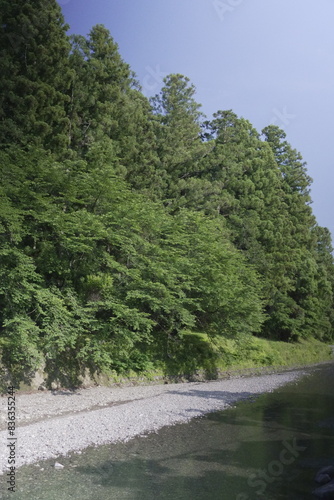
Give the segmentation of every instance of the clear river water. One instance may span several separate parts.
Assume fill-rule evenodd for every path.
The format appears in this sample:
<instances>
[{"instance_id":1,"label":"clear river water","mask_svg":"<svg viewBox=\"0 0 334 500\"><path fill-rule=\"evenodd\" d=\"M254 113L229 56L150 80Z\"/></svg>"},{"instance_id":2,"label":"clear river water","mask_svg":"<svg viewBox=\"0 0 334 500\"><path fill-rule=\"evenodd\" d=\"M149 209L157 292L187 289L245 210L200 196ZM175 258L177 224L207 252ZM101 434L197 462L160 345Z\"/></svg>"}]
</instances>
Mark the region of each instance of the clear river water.
<instances>
[{"instance_id":1,"label":"clear river water","mask_svg":"<svg viewBox=\"0 0 334 500\"><path fill-rule=\"evenodd\" d=\"M288 384L273 392L242 402L227 410L213 413L187 423L161 429L158 433L136 438L126 443L119 443L86 450L80 455L74 454L70 457L57 459L66 467L62 470L54 470L54 460L20 468L17 472L17 493L7 493L2 475L0 498L16 500L199 500L309 500L314 499L311 492L315 488L314 475L321 466L334 465L334 363L306 370L306 374L302 379Z\"/></svg>"}]
</instances>

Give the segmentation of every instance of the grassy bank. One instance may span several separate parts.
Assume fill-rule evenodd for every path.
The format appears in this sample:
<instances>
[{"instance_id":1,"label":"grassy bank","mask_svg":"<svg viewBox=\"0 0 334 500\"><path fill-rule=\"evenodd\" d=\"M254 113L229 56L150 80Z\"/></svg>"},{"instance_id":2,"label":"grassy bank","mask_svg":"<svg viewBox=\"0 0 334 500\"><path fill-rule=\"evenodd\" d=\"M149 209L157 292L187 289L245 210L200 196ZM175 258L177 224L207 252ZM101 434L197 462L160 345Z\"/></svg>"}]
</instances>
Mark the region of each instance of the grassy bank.
<instances>
[{"instance_id":1,"label":"grassy bank","mask_svg":"<svg viewBox=\"0 0 334 500\"><path fill-rule=\"evenodd\" d=\"M139 371L132 371L119 374L112 372L92 375L87 371L79 376L77 385L72 383L65 373L55 379L41 370L29 379L20 384L20 391L27 391L41 387L47 388L72 387L81 385L90 386L95 384L106 385L122 384L122 385L158 383L173 381L202 380L209 380L234 376L273 372L285 368L303 366L334 360L333 352L330 346L316 340L303 340L297 343L287 343L246 336L235 340L217 337L211 338L205 334L185 332L182 339L172 341L168 348L164 362L160 357L154 362L154 353L151 353L152 357L145 368ZM9 378L2 376L1 386L6 387L9 383Z\"/></svg>"},{"instance_id":2,"label":"grassy bank","mask_svg":"<svg viewBox=\"0 0 334 500\"><path fill-rule=\"evenodd\" d=\"M184 335L181 343L170 346L169 354L165 362L160 361L150 368L140 373L130 372L120 377L115 374L109 374L109 383L146 383L173 380L197 380L223 378L234 373L239 374L259 373L267 371L273 371L286 368L310 365L334 360L333 352L330 346L316 340L303 340L297 343L288 343L263 339L254 337L246 337L235 340L220 338L213 339L205 334L194 334L189 332Z\"/></svg>"},{"instance_id":3,"label":"grassy bank","mask_svg":"<svg viewBox=\"0 0 334 500\"><path fill-rule=\"evenodd\" d=\"M235 368L237 369L269 366L290 366L311 364L331 360L333 356L331 347L317 340L302 340L296 343L289 343L246 336L241 337L236 340L217 337L213 339L205 334L195 334L189 333L184 335L183 349L174 349L175 354L168 361L165 368L172 372L181 369L186 372L201 369L210 371L216 369L223 371Z\"/></svg>"}]
</instances>

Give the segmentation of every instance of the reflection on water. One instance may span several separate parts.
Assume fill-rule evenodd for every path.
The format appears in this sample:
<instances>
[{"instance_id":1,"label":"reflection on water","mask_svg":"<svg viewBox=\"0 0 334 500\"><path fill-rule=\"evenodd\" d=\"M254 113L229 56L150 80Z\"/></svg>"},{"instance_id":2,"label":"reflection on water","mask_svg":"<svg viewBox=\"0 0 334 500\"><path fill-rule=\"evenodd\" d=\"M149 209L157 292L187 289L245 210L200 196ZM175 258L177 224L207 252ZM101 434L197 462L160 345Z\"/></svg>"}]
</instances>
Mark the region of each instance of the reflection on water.
<instances>
[{"instance_id":1,"label":"reflection on water","mask_svg":"<svg viewBox=\"0 0 334 500\"><path fill-rule=\"evenodd\" d=\"M17 472L17 493L5 495L4 475L1 479L2 497L18 500L65 500L69 499L88 500L149 500L153 499L192 500L255 500L259 499L312 500L313 476L321 466L334 463L334 368L331 364L309 371L307 376L272 393L263 395L252 401L241 402L234 408L194 420L190 423L162 429L159 433L133 439L129 442L89 449L81 454L58 460L66 467L59 471L54 469L55 460L41 463L37 466L24 467Z\"/></svg>"}]
</instances>

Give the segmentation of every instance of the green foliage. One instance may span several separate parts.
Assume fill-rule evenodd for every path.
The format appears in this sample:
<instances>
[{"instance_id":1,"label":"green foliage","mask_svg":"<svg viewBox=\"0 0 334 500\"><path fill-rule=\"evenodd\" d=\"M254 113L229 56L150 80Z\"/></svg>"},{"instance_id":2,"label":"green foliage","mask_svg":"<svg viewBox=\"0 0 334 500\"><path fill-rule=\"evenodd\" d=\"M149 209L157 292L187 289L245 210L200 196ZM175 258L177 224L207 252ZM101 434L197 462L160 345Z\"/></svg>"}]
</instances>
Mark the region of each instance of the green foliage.
<instances>
[{"instance_id":1,"label":"green foliage","mask_svg":"<svg viewBox=\"0 0 334 500\"><path fill-rule=\"evenodd\" d=\"M73 75L70 93L69 113L71 125L70 132L70 145L72 149L80 150L81 154L86 152L89 147L97 141L109 139L117 139L119 127L119 120L122 115L124 106L124 94L131 84L129 67L122 60L119 54L117 46L110 35L109 31L102 24L93 27L87 39L81 36L72 36L72 51L70 59Z\"/></svg>"},{"instance_id":2,"label":"green foliage","mask_svg":"<svg viewBox=\"0 0 334 500\"><path fill-rule=\"evenodd\" d=\"M311 183L311 179L307 174L305 165L300 154L292 148L285 139L285 133L276 126L268 126L263 132L266 141L270 146L274 154L281 180L282 192L282 205L281 214L284 225L282 229L283 244L281 252L282 256L282 269L286 274L286 290L278 290L279 301L272 303L272 313L268 319L264 331L267 336L271 330L276 332L276 338L291 339L316 337L329 339L333 332L331 314L328 302L332 300L332 286L325 276L323 267L320 263L317 246L314 238L316 222L310 206L311 200L309 192ZM327 245L326 260L332 262L331 255L331 249Z\"/></svg>"},{"instance_id":3,"label":"green foliage","mask_svg":"<svg viewBox=\"0 0 334 500\"><path fill-rule=\"evenodd\" d=\"M232 111L219 111L205 124L190 79L176 73L165 78L161 92L149 102L140 91L128 65L122 59L108 30L101 25L93 27L88 37L66 37L66 27L56 0L4 1L0 17L1 62L0 161L0 346L2 362L17 380L44 362L50 383L55 378L65 385L74 385L86 368L124 373L162 366L170 373L195 370L199 366L212 373L220 359L231 365L249 356L258 364L273 364L277 357L261 350L254 335L286 340L311 339L333 340L334 265L329 231L318 226L310 208L310 180L300 154L291 148L280 128L268 126L261 137L247 120L238 118Z\"/></svg>"},{"instance_id":4,"label":"green foliage","mask_svg":"<svg viewBox=\"0 0 334 500\"><path fill-rule=\"evenodd\" d=\"M217 369L225 371L227 370L240 369L268 366L276 367L289 366L287 367L299 366L332 360L332 354L329 346L315 339L303 340L292 343L271 340L262 338L253 337L251 338L234 340L221 338L216 341L216 348L219 353L217 364Z\"/></svg>"},{"instance_id":5,"label":"green foliage","mask_svg":"<svg viewBox=\"0 0 334 500\"><path fill-rule=\"evenodd\" d=\"M168 352L169 356L164 360L163 365L165 371L169 376L178 375L189 376L203 369L207 376L211 378L215 378L217 370L217 365L219 361L220 354L215 347L209 340L208 336L198 333L194 333L186 330L181 333L180 337L170 340Z\"/></svg>"},{"instance_id":6,"label":"green foliage","mask_svg":"<svg viewBox=\"0 0 334 500\"><path fill-rule=\"evenodd\" d=\"M3 245L0 250L0 344L2 349L3 361L5 365L11 369L13 373L23 373L27 370L37 368L38 364L41 360L37 344L38 344L39 328L29 315L34 306L34 296L38 286L39 278L35 271L34 265L31 259L9 245Z\"/></svg>"},{"instance_id":7,"label":"green foliage","mask_svg":"<svg viewBox=\"0 0 334 500\"><path fill-rule=\"evenodd\" d=\"M83 161L68 161L63 164L57 163L49 154L33 151L24 154L14 149L4 154L2 174L7 180L6 198L16 202L22 221L22 239L18 242L16 252L28 269L16 267L17 277L25 286L19 297L7 295L7 302L15 312L19 310L20 298L25 305L24 310L36 327L36 345L46 358L48 366L64 363L76 358L78 371L85 363L97 368L110 367L119 371L140 366L148 352L154 351L157 360L167 357L171 339L178 337L184 328L202 328L204 324L214 334L237 335L242 331L258 331L262 320L261 303L258 297L259 284L255 274L229 242L228 235L221 221L210 219L201 214L184 210L175 216L168 215L162 206L148 201L145 196L132 193L123 182L115 177L112 168L98 161L89 165ZM16 293L11 274L4 268L7 278L12 280L7 287L12 294ZM29 279L23 280L24 271Z\"/></svg>"},{"instance_id":8,"label":"green foliage","mask_svg":"<svg viewBox=\"0 0 334 500\"><path fill-rule=\"evenodd\" d=\"M28 0L24 2L17 0L2 0L0 12L0 59L1 69L0 84L1 88L0 105L0 146L18 144L23 147L29 144L42 145L60 151L65 147L68 140L68 127L69 121L66 115L65 107L71 75L68 57L70 46L66 33L67 28L56 0Z\"/></svg>"},{"instance_id":9,"label":"green foliage","mask_svg":"<svg viewBox=\"0 0 334 500\"><path fill-rule=\"evenodd\" d=\"M194 100L195 88L185 76L178 74L168 76L164 80L164 86L159 94L154 97L151 101L155 117L154 128L157 138L157 151L159 158L158 170L161 180L156 189L158 195L169 209L173 211L185 204L184 195L187 190L193 191L192 178L198 176L200 172L200 160L207 154L209 147L201 139L201 119L204 115L199 111L200 105Z\"/></svg>"}]
</instances>

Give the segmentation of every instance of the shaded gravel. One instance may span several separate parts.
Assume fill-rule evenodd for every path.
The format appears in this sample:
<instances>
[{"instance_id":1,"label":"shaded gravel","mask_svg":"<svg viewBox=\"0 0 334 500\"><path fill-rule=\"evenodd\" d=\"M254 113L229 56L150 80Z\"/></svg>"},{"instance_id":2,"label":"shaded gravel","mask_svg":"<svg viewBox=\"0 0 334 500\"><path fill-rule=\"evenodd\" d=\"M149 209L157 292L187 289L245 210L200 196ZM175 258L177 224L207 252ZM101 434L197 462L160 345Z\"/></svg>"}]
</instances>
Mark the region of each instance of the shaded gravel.
<instances>
[{"instance_id":1,"label":"shaded gravel","mask_svg":"<svg viewBox=\"0 0 334 500\"><path fill-rule=\"evenodd\" d=\"M55 458L90 446L128 440L134 436L156 431L164 426L186 421L206 413L226 408L241 400L265 392L269 392L282 385L295 380L306 373L302 370L285 373L210 382L201 382L117 388L98 387L73 391L58 391L16 395L17 426L16 467L36 462L42 459ZM0 469L5 470L8 458L7 439L7 397L2 397L0 444Z\"/></svg>"}]
</instances>

